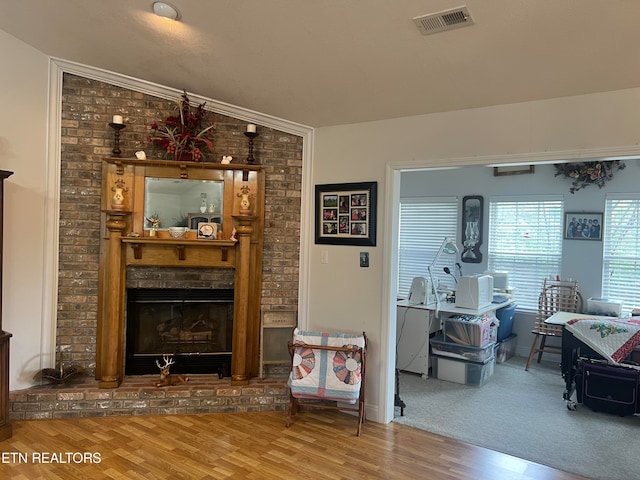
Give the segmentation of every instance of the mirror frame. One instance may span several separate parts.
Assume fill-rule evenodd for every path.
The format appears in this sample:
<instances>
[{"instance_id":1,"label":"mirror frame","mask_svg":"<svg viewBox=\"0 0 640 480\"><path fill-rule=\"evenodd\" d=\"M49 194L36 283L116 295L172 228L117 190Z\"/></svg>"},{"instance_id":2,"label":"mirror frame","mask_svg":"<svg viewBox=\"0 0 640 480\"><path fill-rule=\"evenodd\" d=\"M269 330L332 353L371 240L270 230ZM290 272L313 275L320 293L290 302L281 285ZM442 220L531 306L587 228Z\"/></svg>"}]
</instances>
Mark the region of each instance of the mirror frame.
<instances>
[{"instance_id":1,"label":"mirror frame","mask_svg":"<svg viewBox=\"0 0 640 480\"><path fill-rule=\"evenodd\" d=\"M126 162L123 172L126 181L134 187L129 190L129 196L131 204L128 208L132 214L130 231L146 238L152 236L144 218L146 177L173 179L204 180L222 181L224 183L221 221L223 228L218 229L218 240L229 240L234 223L233 216L237 207L234 205L236 186L244 182L244 170L237 167L228 168L224 165L217 164L197 163L184 165L174 161L117 159L121 162ZM171 240L178 242L198 239L196 230L188 229L185 238ZM168 230L161 229L156 231L159 239L171 239ZM249 184L253 184L252 171L247 174ZM115 163L117 172L118 164L112 159L108 159L110 163Z\"/></svg>"}]
</instances>

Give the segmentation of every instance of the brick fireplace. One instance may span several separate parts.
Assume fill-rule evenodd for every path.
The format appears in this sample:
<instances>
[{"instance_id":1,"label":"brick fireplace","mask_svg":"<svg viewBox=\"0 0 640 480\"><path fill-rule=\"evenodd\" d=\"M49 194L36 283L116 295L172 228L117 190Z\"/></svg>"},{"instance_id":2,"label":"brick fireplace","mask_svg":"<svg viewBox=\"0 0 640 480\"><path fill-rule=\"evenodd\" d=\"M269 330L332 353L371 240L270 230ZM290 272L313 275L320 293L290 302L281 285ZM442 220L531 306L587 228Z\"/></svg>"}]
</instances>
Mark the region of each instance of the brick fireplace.
<instances>
[{"instance_id":1,"label":"brick fireplace","mask_svg":"<svg viewBox=\"0 0 640 480\"><path fill-rule=\"evenodd\" d=\"M68 361L85 367L89 376L93 376L96 366L96 344L98 308L98 283L100 259L102 165L104 159L113 153L113 130L107 126L115 112L123 115L126 126L120 137L121 157L130 158L145 144L149 123L173 113L174 101L157 97L95 80L65 73L63 77L62 94L60 189L58 309L56 323L56 345L68 348ZM299 272L299 246L301 214L302 156L302 137L259 126L259 135L254 141L254 154L265 173L265 200L263 232L262 282L259 307L263 310L295 310L298 302ZM155 288L159 285L169 288L210 288L213 283L219 284L221 272L210 269L128 267L127 288ZM215 113L211 117L215 126L213 160L231 154L234 163L243 163L247 154L246 121ZM226 278L223 282L233 287L233 279Z\"/></svg>"},{"instance_id":2,"label":"brick fireplace","mask_svg":"<svg viewBox=\"0 0 640 480\"><path fill-rule=\"evenodd\" d=\"M216 375L203 387L201 383L159 391L149 386L158 374L140 376L134 380L126 376L120 388L114 390L98 389L95 381L98 304L98 283L100 259L102 158L110 156L113 148L113 131L106 126L115 113L123 115L126 126L119 137L123 157L130 157L145 144L149 123L169 115L173 110L173 101L87 78L65 73L63 77L61 135L58 310L56 324L56 345L67 350L66 362L82 365L88 374L80 385L35 385L32 389L11 392L11 418L47 418L67 416L156 413L183 413L196 411L238 411L280 408L288 399L281 372L274 372L275 381L262 381L252 378L247 386L231 387L228 378L218 380ZM297 307L302 173L302 137L260 126L259 135L254 142L254 154L265 173L265 201L263 234L262 283L260 294L260 310L291 310ZM211 288L212 283L233 285L233 280L220 280L221 272L214 269L164 268L134 268L127 273L127 288ZM243 163L247 153L247 140L243 133L247 121L212 112L215 131L213 160L232 154L234 163Z\"/></svg>"}]
</instances>

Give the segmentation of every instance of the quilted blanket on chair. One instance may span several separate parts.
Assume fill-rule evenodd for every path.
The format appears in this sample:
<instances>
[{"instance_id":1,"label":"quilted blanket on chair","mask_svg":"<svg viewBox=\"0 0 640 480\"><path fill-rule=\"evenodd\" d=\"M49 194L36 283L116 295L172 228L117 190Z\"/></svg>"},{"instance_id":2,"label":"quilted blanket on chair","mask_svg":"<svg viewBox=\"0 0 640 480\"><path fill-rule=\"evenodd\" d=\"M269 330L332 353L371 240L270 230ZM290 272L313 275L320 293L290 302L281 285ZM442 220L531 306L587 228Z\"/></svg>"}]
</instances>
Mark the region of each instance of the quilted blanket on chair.
<instances>
[{"instance_id":1,"label":"quilted blanket on chair","mask_svg":"<svg viewBox=\"0 0 640 480\"><path fill-rule=\"evenodd\" d=\"M303 344L294 348L292 368L288 382L293 396L299 398L317 398L354 404L358 401L361 384L362 360L360 352L347 352L312 349L313 345L336 347L354 346L365 347L365 340L363 335L350 335L346 334L303 331L295 328L292 342Z\"/></svg>"},{"instance_id":2,"label":"quilted blanket on chair","mask_svg":"<svg viewBox=\"0 0 640 480\"><path fill-rule=\"evenodd\" d=\"M574 337L586 344L613 364L618 365L629 355L640 342L640 319L633 318L623 318L599 319L587 318L573 319L567 322L565 328L574 335Z\"/></svg>"}]
</instances>

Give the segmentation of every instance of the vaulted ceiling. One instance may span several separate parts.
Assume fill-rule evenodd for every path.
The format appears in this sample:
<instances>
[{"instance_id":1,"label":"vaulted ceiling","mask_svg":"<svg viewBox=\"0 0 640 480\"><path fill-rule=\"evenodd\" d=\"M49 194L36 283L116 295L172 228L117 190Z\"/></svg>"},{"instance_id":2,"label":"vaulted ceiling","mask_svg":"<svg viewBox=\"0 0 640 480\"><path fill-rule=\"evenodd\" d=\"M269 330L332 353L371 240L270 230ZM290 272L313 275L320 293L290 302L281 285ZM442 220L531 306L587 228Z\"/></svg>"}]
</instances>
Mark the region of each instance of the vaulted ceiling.
<instances>
[{"instance_id":1,"label":"vaulted ceiling","mask_svg":"<svg viewBox=\"0 0 640 480\"><path fill-rule=\"evenodd\" d=\"M127 75L314 127L326 126L630 88L640 86L640 63L637 51L640 41L640 0L315 0L170 0L182 14L179 23L160 19L151 12L152 0L23 0L3 2L0 29L51 56ZM412 18L464 5L468 8L473 24L447 31L423 36Z\"/></svg>"}]
</instances>

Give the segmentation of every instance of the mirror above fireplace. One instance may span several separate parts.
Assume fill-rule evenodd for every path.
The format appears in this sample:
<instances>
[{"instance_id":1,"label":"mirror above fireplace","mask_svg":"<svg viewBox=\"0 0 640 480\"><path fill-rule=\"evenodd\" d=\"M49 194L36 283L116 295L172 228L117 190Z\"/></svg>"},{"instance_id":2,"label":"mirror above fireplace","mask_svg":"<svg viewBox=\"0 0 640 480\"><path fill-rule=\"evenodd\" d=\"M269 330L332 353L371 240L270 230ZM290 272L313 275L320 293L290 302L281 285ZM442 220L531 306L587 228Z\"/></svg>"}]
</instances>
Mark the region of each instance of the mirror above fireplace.
<instances>
[{"instance_id":1,"label":"mirror above fireplace","mask_svg":"<svg viewBox=\"0 0 640 480\"><path fill-rule=\"evenodd\" d=\"M222 213L224 209L223 201L224 197L224 181L204 180L146 177L145 184L144 218L157 218L160 223L159 229L167 229L173 226L180 227L197 228L197 225L189 225L189 218L201 217L206 221L214 221L219 224L218 228L222 231ZM146 219L145 228L152 228Z\"/></svg>"}]
</instances>

